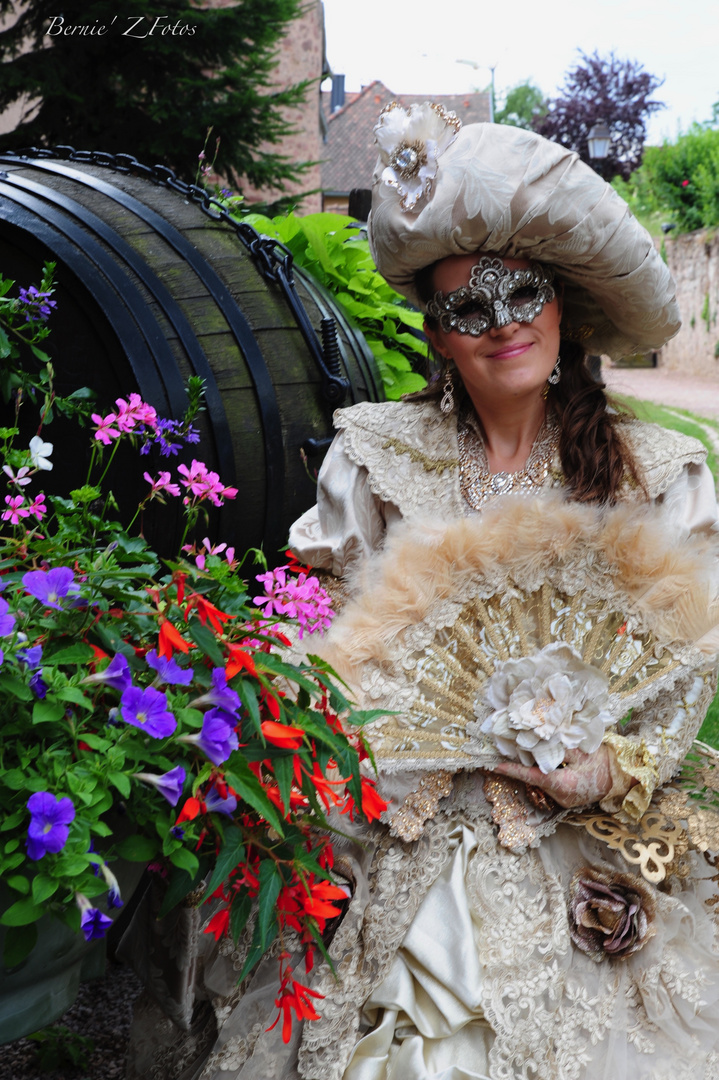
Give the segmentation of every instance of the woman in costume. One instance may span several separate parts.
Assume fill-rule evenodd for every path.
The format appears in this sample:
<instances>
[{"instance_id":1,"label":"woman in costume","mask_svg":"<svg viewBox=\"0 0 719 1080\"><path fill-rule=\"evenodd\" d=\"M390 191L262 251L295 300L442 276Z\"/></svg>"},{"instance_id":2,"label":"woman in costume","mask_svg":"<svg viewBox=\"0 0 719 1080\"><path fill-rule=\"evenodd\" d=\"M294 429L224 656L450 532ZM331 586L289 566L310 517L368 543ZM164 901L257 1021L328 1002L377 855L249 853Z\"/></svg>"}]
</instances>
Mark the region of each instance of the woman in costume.
<instances>
[{"instance_id":1,"label":"woman in costume","mask_svg":"<svg viewBox=\"0 0 719 1080\"><path fill-rule=\"evenodd\" d=\"M329 948L335 970L321 964L311 983L322 1019L297 1027L288 1046L268 1026L275 968L259 969L247 988L214 1001L220 1032L201 1080L509 1080L719 1079L719 966L714 919L719 838L712 809L712 761L698 753L677 777L715 690L716 499L703 448L695 440L617 415L586 371L584 351L616 357L660 347L680 326L669 272L621 199L575 155L524 130L481 124L461 128L455 117L427 104L384 110L376 130L380 153L368 235L380 273L427 313L427 334L443 366L438 380L408 401L353 406L336 414L337 436L319 475L318 504L294 525L289 542L297 557L336 578L347 599L323 650L364 706L387 710L368 730L388 811L381 822L335 842L337 872L348 881L352 898ZM206 963L207 983L220 995L219 959ZM228 945L224 961L232 973L243 961Z\"/></svg>"}]
</instances>

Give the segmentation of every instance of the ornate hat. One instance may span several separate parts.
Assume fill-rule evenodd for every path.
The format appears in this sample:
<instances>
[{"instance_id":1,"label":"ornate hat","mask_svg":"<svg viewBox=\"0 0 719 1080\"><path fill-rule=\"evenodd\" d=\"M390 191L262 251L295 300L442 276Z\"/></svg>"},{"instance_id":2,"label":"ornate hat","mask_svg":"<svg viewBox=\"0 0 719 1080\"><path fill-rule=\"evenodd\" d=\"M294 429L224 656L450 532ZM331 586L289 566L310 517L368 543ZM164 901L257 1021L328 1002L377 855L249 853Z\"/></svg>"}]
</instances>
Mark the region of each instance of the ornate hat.
<instances>
[{"instance_id":1,"label":"ornate hat","mask_svg":"<svg viewBox=\"0 0 719 1080\"><path fill-rule=\"evenodd\" d=\"M673 280L647 232L637 221L622 198L575 153L532 132L504 125L481 123L462 126L456 116L429 102L406 109L394 102L384 109L374 130L381 155L374 176L368 239L377 267L389 284L415 304L420 304L414 285L415 273L445 256L479 251L551 264L564 284L562 336L582 342L587 352L616 358L659 348L678 332L680 321Z\"/></svg>"}]
</instances>

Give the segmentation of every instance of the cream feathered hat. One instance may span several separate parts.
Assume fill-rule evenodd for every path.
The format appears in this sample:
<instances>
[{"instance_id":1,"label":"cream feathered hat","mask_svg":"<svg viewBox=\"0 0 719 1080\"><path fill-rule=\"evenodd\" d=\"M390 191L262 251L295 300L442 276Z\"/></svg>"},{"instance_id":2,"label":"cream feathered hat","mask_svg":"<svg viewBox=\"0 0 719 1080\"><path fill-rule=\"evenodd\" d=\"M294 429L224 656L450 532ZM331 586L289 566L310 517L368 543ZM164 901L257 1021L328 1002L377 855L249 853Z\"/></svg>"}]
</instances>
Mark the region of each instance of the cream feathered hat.
<instances>
[{"instance_id":1,"label":"cream feathered hat","mask_svg":"<svg viewBox=\"0 0 719 1080\"><path fill-rule=\"evenodd\" d=\"M636 221L624 200L575 153L530 131L483 122L462 127L459 119L436 104L411 105L408 110L393 102L383 110L375 130L380 156L374 176L372 206L368 228L370 247L377 266L389 284L415 304L420 304L413 282L417 271L446 256L480 251L507 257L530 258L553 266L564 285L562 336L582 342L587 352L616 358L659 348L679 331L680 321L673 280L646 230Z\"/></svg>"}]
</instances>

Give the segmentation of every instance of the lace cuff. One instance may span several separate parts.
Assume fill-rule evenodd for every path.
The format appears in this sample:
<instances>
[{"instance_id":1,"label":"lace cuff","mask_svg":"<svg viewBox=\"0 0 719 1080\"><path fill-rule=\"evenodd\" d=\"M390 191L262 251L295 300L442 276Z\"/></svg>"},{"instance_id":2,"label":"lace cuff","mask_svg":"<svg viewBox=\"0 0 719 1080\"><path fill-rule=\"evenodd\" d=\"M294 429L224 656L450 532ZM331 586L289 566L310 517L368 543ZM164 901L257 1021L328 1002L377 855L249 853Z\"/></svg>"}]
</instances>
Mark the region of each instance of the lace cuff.
<instances>
[{"instance_id":1,"label":"lace cuff","mask_svg":"<svg viewBox=\"0 0 719 1080\"><path fill-rule=\"evenodd\" d=\"M659 778L657 763L654 757L647 748L643 740L639 741L616 733L612 732L605 734L603 742L611 749L610 765L613 784L611 789L600 803L602 810L612 813L622 810L632 821L638 821L647 810Z\"/></svg>"}]
</instances>

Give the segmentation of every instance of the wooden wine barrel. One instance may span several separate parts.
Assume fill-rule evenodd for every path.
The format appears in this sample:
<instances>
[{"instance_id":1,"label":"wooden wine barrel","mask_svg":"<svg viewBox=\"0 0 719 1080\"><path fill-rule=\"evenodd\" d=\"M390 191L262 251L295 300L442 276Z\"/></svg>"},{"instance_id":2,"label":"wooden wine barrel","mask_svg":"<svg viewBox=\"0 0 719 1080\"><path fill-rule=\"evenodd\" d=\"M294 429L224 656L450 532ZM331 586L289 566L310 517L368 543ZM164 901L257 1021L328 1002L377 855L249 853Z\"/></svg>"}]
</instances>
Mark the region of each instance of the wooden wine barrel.
<instances>
[{"instance_id":1,"label":"wooden wine barrel","mask_svg":"<svg viewBox=\"0 0 719 1080\"><path fill-rule=\"evenodd\" d=\"M239 487L239 496L214 513L208 527L214 536L242 550L262 545L272 561L285 542L290 523L316 499L312 476L331 437L333 408L383 396L374 360L360 332L352 326L326 290L286 258L287 253L243 224L238 229L200 189L179 183L168 169L142 167L127 155L78 154L66 147L52 153L0 154L0 270L23 286L39 281L43 261L56 261L57 300L47 344L55 367L58 392L66 393L86 384L96 392L100 411L110 411L116 398L136 390L164 416L180 418L186 406L185 380L194 373L206 382L206 411L200 419L202 442L176 458L150 461L126 454L111 481L121 506L131 511L146 488L141 476L145 468L168 468L197 456L218 472L224 484ZM56 420L44 435L56 444L54 472L43 477L59 491L83 484L88 438L75 427ZM181 512L177 504L159 521L146 523L146 535L169 554L181 533Z\"/></svg>"}]
</instances>

